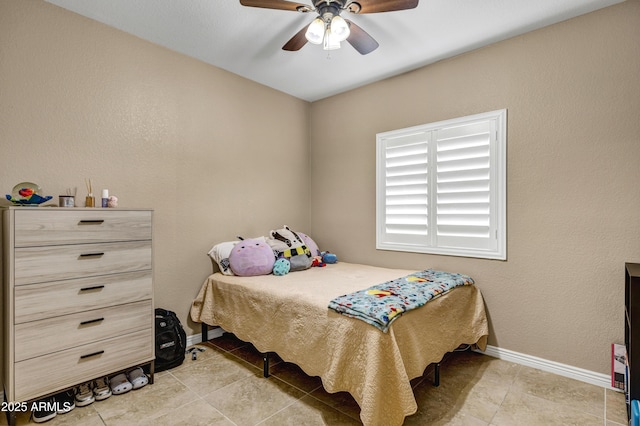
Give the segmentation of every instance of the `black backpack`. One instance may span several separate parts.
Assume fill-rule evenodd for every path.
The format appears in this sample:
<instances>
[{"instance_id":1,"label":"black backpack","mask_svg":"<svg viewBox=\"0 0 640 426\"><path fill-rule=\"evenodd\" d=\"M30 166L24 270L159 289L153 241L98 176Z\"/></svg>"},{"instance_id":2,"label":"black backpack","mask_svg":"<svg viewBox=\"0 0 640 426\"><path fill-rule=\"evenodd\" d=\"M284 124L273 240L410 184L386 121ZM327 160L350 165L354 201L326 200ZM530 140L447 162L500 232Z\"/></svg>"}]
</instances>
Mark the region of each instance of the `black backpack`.
<instances>
[{"instance_id":1,"label":"black backpack","mask_svg":"<svg viewBox=\"0 0 640 426\"><path fill-rule=\"evenodd\" d=\"M178 318L174 312L160 308L155 308L155 358L154 371L158 372L173 368L182 364L185 358L186 340L186 334Z\"/></svg>"}]
</instances>

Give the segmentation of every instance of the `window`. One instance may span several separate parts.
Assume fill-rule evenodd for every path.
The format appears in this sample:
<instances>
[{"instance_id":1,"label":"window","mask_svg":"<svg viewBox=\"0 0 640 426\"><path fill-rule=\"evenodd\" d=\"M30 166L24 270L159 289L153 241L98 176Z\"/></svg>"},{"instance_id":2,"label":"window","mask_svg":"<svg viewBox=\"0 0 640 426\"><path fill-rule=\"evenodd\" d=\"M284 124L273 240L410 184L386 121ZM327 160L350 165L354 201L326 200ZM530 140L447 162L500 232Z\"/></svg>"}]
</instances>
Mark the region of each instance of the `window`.
<instances>
[{"instance_id":1,"label":"window","mask_svg":"<svg viewBox=\"0 0 640 426\"><path fill-rule=\"evenodd\" d=\"M506 260L506 109L377 134L377 198L376 203L377 249L427 253Z\"/></svg>"}]
</instances>

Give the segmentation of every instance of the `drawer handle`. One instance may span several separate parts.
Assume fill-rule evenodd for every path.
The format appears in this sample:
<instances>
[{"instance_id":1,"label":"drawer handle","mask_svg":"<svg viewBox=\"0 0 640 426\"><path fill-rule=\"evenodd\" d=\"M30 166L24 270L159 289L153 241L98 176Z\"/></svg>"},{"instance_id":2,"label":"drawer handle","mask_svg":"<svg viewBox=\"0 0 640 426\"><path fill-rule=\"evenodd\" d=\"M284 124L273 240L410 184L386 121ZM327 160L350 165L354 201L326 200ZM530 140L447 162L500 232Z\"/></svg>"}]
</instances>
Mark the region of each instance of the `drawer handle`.
<instances>
[{"instance_id":1,"label":"drawer handle","mask_svg":"<svg viewBox=\"0 0 640 426\"><path fill-rule=\"evenodd\" d=\"M98 318L90 320L88 320L80 322L80 325L86 325L94 323L101 322L105 319L102 317L103 318Z\"/></svg>"},{"instance_id":2,"label":"drawer handle","mask_svg":"<svg viewBox=\"0 0 640 426\"><path fill-rule=\"evenodd\" d=\"M93 353L82 355L80 357L80 359L84 359L95 356L103 354L105 351L103 350L101 350Z\"/></svg>"},{"instance_id":3,"label":"drawer handle","mask_svg":"<svg viewBox=\"0 0 640 426\"><path fill-rule=\"evenodd\" d=\"M95 220L80 220L79 225L99 225L105 222L104 221L104 220L97 219Z\"/></svg>"},{"instance_id":4,"label":"drawer handle","mask_svg":"<svg viewBox=\"0 0 640 426\"><path fill-rule=\"evenodd\" d=\"M105 285L96 285L98 286L85 287L80 289L80 291L88 291L101 289L105 287Z\"/></svg>"},{"instance_id":5,"label":"drawer handle","mask_svg":"<svg viewBox=\"0 0 640 426\"><path fill-rule=\"evenodd\" d=\"M88 253L80 254L80 259L94 258L101 257L106 253L103 252L99 252L95 253Z\"/></svg>"}]
</instances>

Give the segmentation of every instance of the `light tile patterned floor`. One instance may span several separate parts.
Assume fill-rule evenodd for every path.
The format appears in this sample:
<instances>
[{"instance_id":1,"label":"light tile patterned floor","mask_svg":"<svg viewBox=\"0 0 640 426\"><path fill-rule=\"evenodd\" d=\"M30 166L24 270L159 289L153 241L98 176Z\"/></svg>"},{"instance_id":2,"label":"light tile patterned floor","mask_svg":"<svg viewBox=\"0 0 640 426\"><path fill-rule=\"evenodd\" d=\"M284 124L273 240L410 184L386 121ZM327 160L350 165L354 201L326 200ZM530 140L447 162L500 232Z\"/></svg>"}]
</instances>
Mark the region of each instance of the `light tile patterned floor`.
<instances>
[{"instance_id":1,"label":"light tile patterned floor","mask_svg":"<svg viewBox=\"0 0 640 426\"><path fill-rule=\"evenodd\" d=\"M318 378L306 376L297 366L274 359L271 368L272 377L262 378L262 357L256 349L229 334L225 335L199 347L206 348L194 362L189 358L179 367L155 375L155 384L82 407L77 408L67 414L57 416L45 424L53 426L62 425L187 425L240 426L359 425L359 408L348 393L330 394L324 391ZM430 368L423 377L412 380L419 408L417 413L405 419L405 425L517 426L578 425L618 426L627 424L624 397L621 393L472 352L461 352L448 355L442 365L440 387L432 387ZM31 424L29 414L18 417L18 424ZM0 424L7 424L3 415Z\"/></svg>"}]
</instances>

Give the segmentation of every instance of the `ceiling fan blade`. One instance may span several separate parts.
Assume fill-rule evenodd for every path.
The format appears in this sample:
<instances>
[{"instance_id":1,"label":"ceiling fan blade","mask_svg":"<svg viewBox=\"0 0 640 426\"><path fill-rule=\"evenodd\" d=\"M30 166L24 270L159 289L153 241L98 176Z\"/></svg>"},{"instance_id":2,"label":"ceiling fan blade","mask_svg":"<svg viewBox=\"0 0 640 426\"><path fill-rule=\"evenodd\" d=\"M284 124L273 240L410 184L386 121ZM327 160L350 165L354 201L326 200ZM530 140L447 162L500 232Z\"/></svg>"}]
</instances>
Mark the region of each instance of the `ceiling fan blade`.
<instances>
[{"instance_id":1,"label":"ceiling fan blade","mask_svg":"<svg viewBox=\"0 0 640 426\"><path fill-rule=\"evenodd\" d=\"M360 54L365 55L377 49L379 45L378 42L361 28L349 20L344 20L349 24L350 30L350 34L347 40Z\"/></svg>"},{"instance_id":2,"label":"ceiling fan blade","mask_svg":"<svg viewBox=\"0 0 640 426\"><path fill-rule=\"evenodd\" d=\"M291 51L295 51L299 50L307 43L307 39L305 35L306 31L307 31L308 25L304 27L289 40L282 48L284 50Z\"/></svg>"},{"instance_id":3,"label":"ceiling fan blade","mask_svg":"<svg viewBox=\"0 0 640 426\"><path fill-rule=\"evenodd\" d=\"M244 6L283 10L306 12L313 10L313 7L305 4L299 3L294 3L289 1L281 0L240 0L240 4Z\"/></svg>"},{"instance_id":4,"label":"ceiling fan blade","mask_svg":"<svg viewBox=\"0 0 640 426\"><path fill-rule=\"evenodd\" d=\"M395 11L410 9L414 8L418 6L419 0L356 0L347 5L347 9L352 12L361 14L368 13L373 13Z\"/></svg>"}]
</instances>

